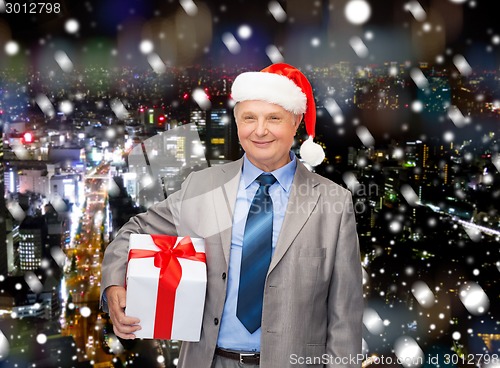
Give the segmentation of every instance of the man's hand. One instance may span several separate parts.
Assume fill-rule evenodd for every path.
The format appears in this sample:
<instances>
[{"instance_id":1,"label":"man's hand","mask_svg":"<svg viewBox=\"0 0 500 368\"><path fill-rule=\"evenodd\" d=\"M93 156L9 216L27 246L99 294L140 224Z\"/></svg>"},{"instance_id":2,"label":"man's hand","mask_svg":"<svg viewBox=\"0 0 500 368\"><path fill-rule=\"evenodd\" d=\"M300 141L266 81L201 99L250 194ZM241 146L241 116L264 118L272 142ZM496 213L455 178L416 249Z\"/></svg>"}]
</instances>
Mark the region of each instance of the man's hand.
<instances>
[{"instance_id":1,"label":"man's hand","mask_svg":"<svg viewBox=\"0 0 500 368\"><path fill-rule=\"evenodd\" d=\"M138 325L141 321L138 318L126 316L124 311L126 304L126 289L121 286L110 286L105 290L109 311L109 313L113 326L114 333L119 337L125 339L134 339L135 337L134 332L142 328Z\"/></svg>"}]
</instances>

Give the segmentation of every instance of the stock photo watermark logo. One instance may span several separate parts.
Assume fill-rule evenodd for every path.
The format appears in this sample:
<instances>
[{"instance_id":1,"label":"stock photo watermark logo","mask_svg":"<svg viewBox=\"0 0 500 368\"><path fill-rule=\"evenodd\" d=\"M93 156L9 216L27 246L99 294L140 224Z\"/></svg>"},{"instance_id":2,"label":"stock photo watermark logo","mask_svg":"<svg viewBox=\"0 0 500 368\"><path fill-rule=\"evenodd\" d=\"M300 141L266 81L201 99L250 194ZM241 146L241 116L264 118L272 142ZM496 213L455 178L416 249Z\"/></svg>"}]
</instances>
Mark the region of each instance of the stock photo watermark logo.
<instances>
[{"instance_id":1,"label":"stock photo watermark logo","mask_svg":"<svg viewBox=\"0 0 500 368\"><path fill-rule=\"evenodd\" d=\"M204 149L199 136L196 124L192 123L177 127L158 134L134 146L128 155L127 159L130 181L127 189L139 204L147 208L165 199L172 193L179 189L182 183L191 172L200 170L208 167Z\"/></svg>"},{"instance_id":2,"label":"stock photo watermark logo","mask_svg":"<svg viewBox=\"0 0 500 368\"><path fill-rule=\"evenodd\" d=\"M126 189L139 205L148 208L167 199L168 206L174 214L179 215L182 211L182 217L191 216L200 217L200 212L192 212L191 208L212 208L214 201L220 203L226 203L223 211L227 212L221 218L225 219L222 223L213 216L209 218L203 218L203 223L211 225L202 227L209 233L199 234L208 237L232 228L233 218L233 209L234 203L229 203L231 188L237 188L240 178L240 171L236 171L233 177L229 178L218 186L212 187L207 182L207 190L196 194L181 198L170 195L178 190L191 173L197 171L208 168L209 164L205 157L205 151L200 139L196 124L187 124L158 134L133 147L128 156L128 165L130 180L125 183ZM325 214L351 212L360 213L366 211L366 204L359 202L354 203L350 200L346 200L345 189L339 186L320 179L314 181L310 181L291 187L295 192L297 200L290 201L285 208L280 208L278 203L274 210L286 214L292 213L307 217L316 212ZM358 195L367 196L371 193L375 196L378 192L378 187L373 185L368 186L358 183L349 188ZM335 197L339 200L330 200ZM181 221L175 224L179 226Z\"/></svg>"}]
</instances>

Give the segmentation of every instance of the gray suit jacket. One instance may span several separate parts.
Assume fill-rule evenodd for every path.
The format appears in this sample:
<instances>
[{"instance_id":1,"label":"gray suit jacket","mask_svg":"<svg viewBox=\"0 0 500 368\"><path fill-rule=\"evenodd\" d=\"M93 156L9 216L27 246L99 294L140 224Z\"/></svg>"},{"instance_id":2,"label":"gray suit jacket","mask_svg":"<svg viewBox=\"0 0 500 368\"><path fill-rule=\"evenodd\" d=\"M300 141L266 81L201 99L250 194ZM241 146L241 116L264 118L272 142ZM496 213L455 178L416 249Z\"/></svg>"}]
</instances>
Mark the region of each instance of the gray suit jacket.
<instances>
[{"instance_id":1,"label":"gray suit jacket","mask_svg":"<svg viewBox=\"0 0 500 368\"><path fill-rule=\"evenodd\" d=\"M261 368L278 368L302 366L361 367L361 360L353 364L351 358L361 354L363 301L362 292L362 275L355 219L350 191L308 170L299 161L285 217L268 273L265 287L262 323L261 352ZM206 247L208 282L200 343L182 343L179 367L190 368L210 368L216 345L226 293L233 213L241 173L242 159L234 162L192 173L183 184L181 190L132 219L122 227L113 242L107 247L102 266L101 291L112 285L124 285L129 233L168 234L206 238ZM104 301L102 308L108 310Z\"/></svg>"}]
</instances>

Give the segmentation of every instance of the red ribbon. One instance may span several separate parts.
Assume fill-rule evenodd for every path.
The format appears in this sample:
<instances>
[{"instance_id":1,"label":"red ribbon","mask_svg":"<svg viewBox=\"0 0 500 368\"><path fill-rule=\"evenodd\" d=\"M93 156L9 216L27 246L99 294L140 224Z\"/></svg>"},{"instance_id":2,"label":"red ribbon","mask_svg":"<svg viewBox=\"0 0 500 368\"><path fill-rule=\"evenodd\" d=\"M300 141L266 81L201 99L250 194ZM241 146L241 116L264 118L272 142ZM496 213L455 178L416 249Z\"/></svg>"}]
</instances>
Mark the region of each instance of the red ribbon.
<instances>
[{"instance_id":1,"label":"red ribbon","mask_svg":"<svg viewBox=\"0 0 500 368\"><path fill-rule=\"evenodd\" d=\"M156 251L137 249L130 249L128 257L129 262L131 258L147 258L154 257L154 266L160 269L155 319L154 334L153 338L166 339L171 338L176 291L182 277L182 268L178 258L183 258L206 263L206 257L205 253L200 253L196 251L190 237L183 237L174 249L174 246L178 237L165 235L150 235L156 245L160 250Z\"/></svg>"}]
</instances>

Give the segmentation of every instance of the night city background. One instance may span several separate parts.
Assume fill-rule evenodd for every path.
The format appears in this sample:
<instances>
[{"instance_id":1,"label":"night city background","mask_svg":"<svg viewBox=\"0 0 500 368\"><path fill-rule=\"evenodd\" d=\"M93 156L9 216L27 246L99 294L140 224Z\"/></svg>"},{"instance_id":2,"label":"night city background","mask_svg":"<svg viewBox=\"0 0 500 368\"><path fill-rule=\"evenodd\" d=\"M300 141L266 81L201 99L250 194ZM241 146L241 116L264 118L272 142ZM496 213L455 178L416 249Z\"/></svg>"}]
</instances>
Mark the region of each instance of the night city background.
<instances>
[{"instance_id":1,"label":"night city background","mask_svg":"<svg viewBox=\"0 0 500 368\"><path fill-rule=\"evenodd\" d=\"M180 342L155 340L121 341L114 336L108 317L99 310L100 263L107 244L128 219L176 190L191 171L235 160L242 155L235 129L229 90L235 76L246 70L259 70L272 63L284 61L301 69L311 81L315 94L318 118L316 139L325 149L326 159L313 170L353 191L361 250L365 299L363 354L386 358L371 367L500 367L500 153L500 32L491 0L436 0L388 1L360 0L272 1L130 0L19 2L0 1L0 268L0 367L175 367ZM296 138L295 151L306 136L304 129Z\"/></svg>"}]
</instances>

